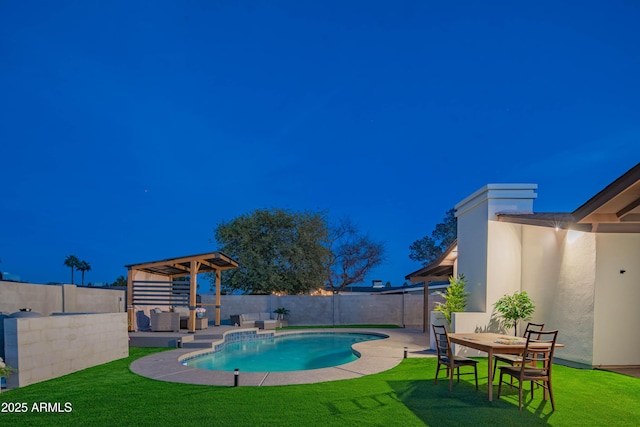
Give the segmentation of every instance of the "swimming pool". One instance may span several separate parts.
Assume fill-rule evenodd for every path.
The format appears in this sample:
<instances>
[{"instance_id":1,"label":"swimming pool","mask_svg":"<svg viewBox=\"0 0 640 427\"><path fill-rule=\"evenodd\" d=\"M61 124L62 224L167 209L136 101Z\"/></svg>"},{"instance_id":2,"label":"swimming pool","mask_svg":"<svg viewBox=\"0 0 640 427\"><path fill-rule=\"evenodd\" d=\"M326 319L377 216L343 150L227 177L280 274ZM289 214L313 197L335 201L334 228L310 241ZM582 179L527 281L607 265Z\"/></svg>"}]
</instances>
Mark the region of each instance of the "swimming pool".
<instances>
[{"instance_id":1,"label":"swimming pool","mask_svg":"<svg viewBox=\"0 0 640 427\"><path fill-rule=\"evenodd\" d=\"M181 362L187 366L200 369L226 371L233 371L237 369L243 372L280 372L317 369L340 365L354 361L359 357L351 347L356 343L387 338L383 335L360 333L317 333L309 332L272 336L257 340L227 343L222 350L186 359Z\"/></svg>"}]
</instances>

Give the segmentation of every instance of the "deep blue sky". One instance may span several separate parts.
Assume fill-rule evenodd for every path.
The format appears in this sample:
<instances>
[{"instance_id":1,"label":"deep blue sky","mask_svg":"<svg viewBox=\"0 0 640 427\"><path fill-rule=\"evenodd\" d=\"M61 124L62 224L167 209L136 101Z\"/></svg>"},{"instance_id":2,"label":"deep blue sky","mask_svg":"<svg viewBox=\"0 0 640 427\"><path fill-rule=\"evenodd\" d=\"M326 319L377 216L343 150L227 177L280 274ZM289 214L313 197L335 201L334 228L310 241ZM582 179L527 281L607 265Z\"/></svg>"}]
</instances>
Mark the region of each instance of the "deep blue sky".
<instances>
[{"instance_id":1,"label":"deep blue sky","mask_svg":"<svg viewBox=\"0 0 640 427\"><path fill-rule=\"evenodd\" d=\"M640 4L632 1L564 2L291 1L58 1L2 0L0 8L0 269L35 283L70 282L70 271L61 264L70 253L91 263L87 282L110 282L127 273L123 265L217 250L210 240L217 224L258 208L275 207L297 210L328 210L332 218L348 215L365 233L387 244L387 262L369 277L402 285L403 277L421 266L408 258L409 245L429 232L457 202L487 183L538 183L540 189L535 211L572 211L640 161Z\"/></svg>"}]
</instances>

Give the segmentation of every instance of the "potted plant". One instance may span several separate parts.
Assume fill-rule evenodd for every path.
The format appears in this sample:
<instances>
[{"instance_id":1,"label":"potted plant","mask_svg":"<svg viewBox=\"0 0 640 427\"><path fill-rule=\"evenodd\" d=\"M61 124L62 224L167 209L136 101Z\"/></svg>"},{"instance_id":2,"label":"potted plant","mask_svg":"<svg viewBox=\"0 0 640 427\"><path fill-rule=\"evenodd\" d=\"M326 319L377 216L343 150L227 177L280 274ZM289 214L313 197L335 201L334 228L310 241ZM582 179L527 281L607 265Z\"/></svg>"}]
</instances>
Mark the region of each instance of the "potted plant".
<instances>
[{"instance_id":1,"label":"potted plant","mask_svg":"<svg viewBox=\"0 0 640 427\"><path fill-rule=\"evenodd\" d=\"M284 320L285 316L289 314L289 310L283 307L274 310L274 313L277 313L276 320Z\"/></svg>"},{"instance_id":2,"label":"potted plant","mask_svg":"<svg viewBox=\"0 0 640 427\"><path fill-rule=\"evenodd\" d=\"M446 292L436 292L436 294L444 298L445 302L438 302L434 310L443 314L450 328L451 325L451 314L454 312L461 312L465 310L468 292L465 292L466 281L464 275L460 274L457 278L450 276L449 281L449 286Z\"/></svg>"},{"instance_id":3,"label":"potted plant","mask_svg":"<svg viewBox=\"0 0 640 427\"><path fill-rule=\"evenodd\" d=\"M195 309L196 317L199 318L203 318L206 312L206 309L202 307L198 307Z\"/></svg>"},{"instance_id":4,"label":"potted plant","mask_svg":"<svg viewBox=\"0 0 640 427\"><path fill-rule=\"evenodd\" d=\"M495 309L498 313L498 317L502 325L507 328L514 327L514 335L517 336L517 326L520 320L530 320L535 309L535 305L525 291L520 292L516 292L512 295L505 295L494 304Z\"/></svg>"},{"instance_id":5,"label":"potted plant","mask_svg":"<svg viewBox=\"0 0 640 427\"><path fill-rule=\"evenodd\" d=\"M1 383L1 379L3 378L8 379L9 375L15 371L14 369L10 367L5 364L2 358L0 358L0 393L2 390Z\"/></svg>"}]
</instances>

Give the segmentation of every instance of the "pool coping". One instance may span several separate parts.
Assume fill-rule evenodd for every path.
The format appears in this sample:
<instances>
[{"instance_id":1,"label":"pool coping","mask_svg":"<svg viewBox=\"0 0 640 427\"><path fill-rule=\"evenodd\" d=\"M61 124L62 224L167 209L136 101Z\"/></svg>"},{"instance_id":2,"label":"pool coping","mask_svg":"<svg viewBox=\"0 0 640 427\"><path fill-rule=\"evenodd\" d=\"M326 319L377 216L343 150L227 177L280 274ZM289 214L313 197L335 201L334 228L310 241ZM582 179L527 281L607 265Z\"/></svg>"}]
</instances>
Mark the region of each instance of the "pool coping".
<instances>
[{"instance_id":1,"label":"pool coping","mask_svg":"<svg viewBox=\"0 0 640 427\"><path fill-rule=\"evenodd\" d=\"M357 360L339 366L301 371L277 372L239 372L238 381L239 386L271 386L314 383L356 378L388 370L398 365L403 360L406 346L408 357L434 357L433 353L429 351L428 335L419 330L405 329L351 328L327 328L325 329L283 330L275 332L275 336L304 333L342 332L383 334L389 338L356 343L353 348L361 355ZM234 372L204 370L183 365L180 360L193 355L211 352L212 349L180 348L146 356L135 361L129 366L133 373L157 380L193 384L227 386L233 386L235 382ZM255 328L241 328L233 331L257 330Z\"/></svg>"}]
</instances>

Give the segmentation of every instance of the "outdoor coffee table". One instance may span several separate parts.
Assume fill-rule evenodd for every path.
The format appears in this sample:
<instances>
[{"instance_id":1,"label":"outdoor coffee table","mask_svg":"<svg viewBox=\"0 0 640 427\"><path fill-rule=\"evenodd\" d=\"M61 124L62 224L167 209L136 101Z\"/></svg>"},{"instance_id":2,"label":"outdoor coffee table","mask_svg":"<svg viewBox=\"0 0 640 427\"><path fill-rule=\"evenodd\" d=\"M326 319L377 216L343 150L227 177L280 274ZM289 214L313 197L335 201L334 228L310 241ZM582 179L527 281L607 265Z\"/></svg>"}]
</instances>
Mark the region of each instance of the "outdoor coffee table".
<instances>
[{"instance_id":1,"label":"outdoor coffee table","mask_svg":"<svg viewBox=\"0 0 640 427\"><path fill-rule=\"evenodd\" d=\"M276 329L278 321L279 320L256 320L254 325L260 329L264 329L267 330Z\"/></svg>"},{"instance_id":2,"label":"outdoor coffee table","mask_svg":"<svg viewBox=\"0 0 640 427\"><path fill-rule=\"evenodd\" d=\"M195 322L195 329L198 330L207 329L208 327L208 318L204 317L200 318L196 317ZM180 318L180 328L183 329L187 329L188 327L188 319L190 319L186 316Z\"/></svg>"}]
</instances>

